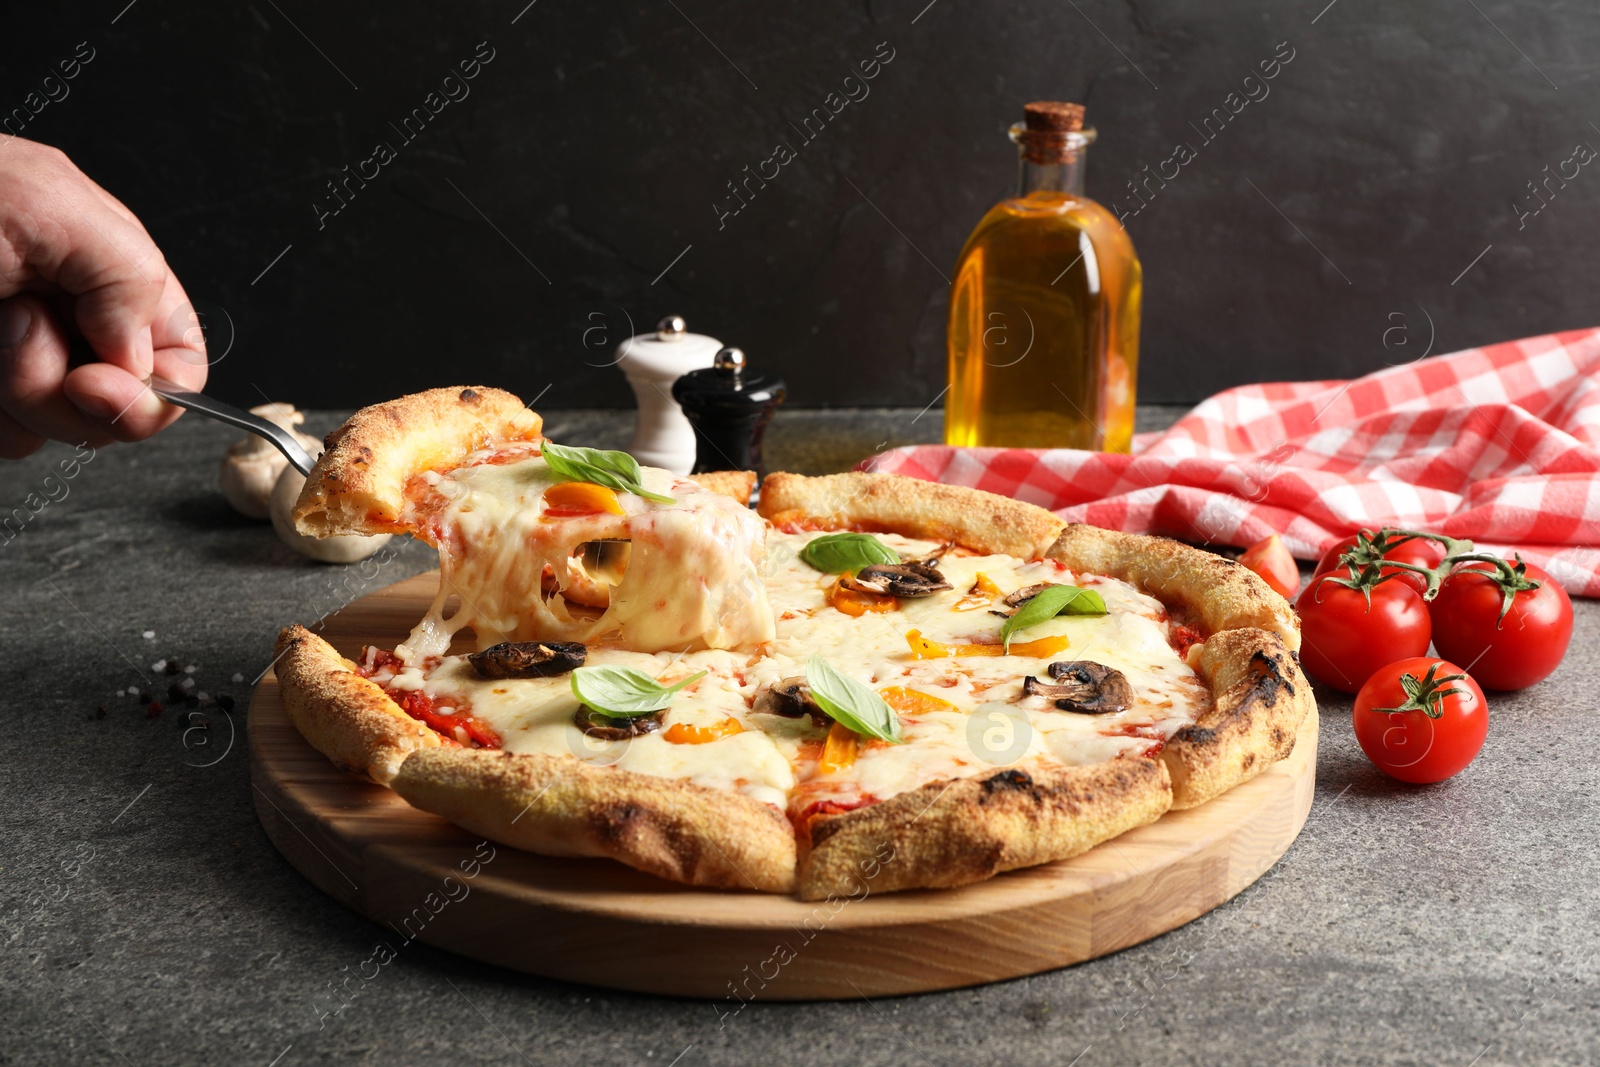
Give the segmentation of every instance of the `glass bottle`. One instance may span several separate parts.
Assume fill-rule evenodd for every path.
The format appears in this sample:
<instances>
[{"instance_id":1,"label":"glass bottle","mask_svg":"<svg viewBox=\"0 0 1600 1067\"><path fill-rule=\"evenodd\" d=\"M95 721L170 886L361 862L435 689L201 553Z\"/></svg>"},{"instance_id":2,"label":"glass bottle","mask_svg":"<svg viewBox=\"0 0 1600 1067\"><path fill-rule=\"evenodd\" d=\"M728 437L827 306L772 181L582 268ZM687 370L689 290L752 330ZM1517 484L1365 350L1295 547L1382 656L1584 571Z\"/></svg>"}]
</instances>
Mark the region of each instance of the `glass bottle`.
<instances>
[{"instance_id":1,"label":"glass bottle","mask_svg":"<svg viewBox=\"0 0 1600 1067\"><path fill-rule=\"evenodd\" d=\"M1097 131L1082 126L1083 108L1076 104L1040 102L1025 105L1025 121L1010 128L1021 155L1019 195L996 204L977 225L961 251L952 288L948 326L949 384L945 410L945 441L960 446L1056 447L1128 452L1133 429L1142 285L1141 267L1127 232L1112 213L1083 194L1085 157Z\"/></svg>"}]
</instances>

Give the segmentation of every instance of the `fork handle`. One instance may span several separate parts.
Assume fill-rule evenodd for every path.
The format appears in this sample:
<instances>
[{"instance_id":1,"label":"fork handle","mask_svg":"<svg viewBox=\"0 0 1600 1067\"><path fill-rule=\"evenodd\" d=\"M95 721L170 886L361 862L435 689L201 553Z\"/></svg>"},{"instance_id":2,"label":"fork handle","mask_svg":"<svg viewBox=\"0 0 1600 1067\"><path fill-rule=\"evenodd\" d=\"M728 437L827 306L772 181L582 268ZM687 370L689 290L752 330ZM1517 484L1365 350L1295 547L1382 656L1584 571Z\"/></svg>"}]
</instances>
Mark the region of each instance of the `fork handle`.
<instances>
[{"instance_id":1,"label":"fork handle","mask_svg":"<svg viewBox=\"0 0 1600 1067\"><path fill-rule=\"evenodd\" d=\"M165 379L153 375L147 382L153 393L165 401L260 436L275 446L300 473L309 475L314 461L293 434L270 421L200 393L188 391Z\"/></svg>"}]
</instances>

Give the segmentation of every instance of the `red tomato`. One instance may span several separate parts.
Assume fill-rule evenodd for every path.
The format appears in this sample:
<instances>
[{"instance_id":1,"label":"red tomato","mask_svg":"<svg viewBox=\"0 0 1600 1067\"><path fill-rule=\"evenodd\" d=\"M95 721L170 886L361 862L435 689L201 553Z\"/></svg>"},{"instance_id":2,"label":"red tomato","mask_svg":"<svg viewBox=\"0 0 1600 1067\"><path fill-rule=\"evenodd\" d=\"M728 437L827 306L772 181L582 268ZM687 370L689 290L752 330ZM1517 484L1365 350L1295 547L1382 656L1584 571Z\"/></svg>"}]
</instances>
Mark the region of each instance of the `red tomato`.
<instances>
[{"instance_id":1,"label":"red tomato","mask_svg":"<svg viewBox=\"0 0 1600 1067\"><path fill-rule=\"evenodd\" d=\"M1325 551L1316 566L1314 574L1346 570L1340 558L1347 553L1352 553L1357 563L1375 562L1379 558L1430 568L1437 566L1445 558L1445 546L1427 538L1398 536L1387 530L1376 533L1364 528L1356 535L1344 538ZM1399 568L1385 568L1380 573L1400 573L1401 579L1420 591L1425 589L1426 581L1422 576Z\"/></svg>"},{"instance_id":2,"label":"red tomato","mask_svg":"<svg viewBox=\"0 0 1600 1067\"><path fill-rule=\"evenodd\" d=\"M1427 607L1417 589L1398 579L1378 581L1367 593L1338 583L1336 573L1314 576L1296 602L1302 629L1301 662L1315 678L1346 693L1355 693L1382 666L1401 658L1426 655L1433 631Z\"/></svg>"},{"instance_id":3,"label":"red tomato","mask_svg":"<svg viewBox=\"0 0 1600 1067\"><path fill-rule=\"evenodd\" d=\"M1238 562L1262 577L1268 586L1285 598L1292 597L1299 586L1299 571L1295 560L1278 535L1274 533L1246 549L1239 557Z\"/></svg>"},{"instance_id":4,"label":"red tomato","mask_svg":"<svg viewBox=\"0 0 1600 1067\"><path fill-rule=\"evenodd\" d=\"M1362 749L1378 768L1396 779L1414 783L1431 783L1445 780L1468 766L1482 748L1489 726L1487 703L1479 686L1453 663L1429 657L1408 658L1386 665L1363 685L1354 702L1353 727Z\"/></svg>"},{"instance_id":5,"label":"red tomato","mask_svg":"<svg viewBox=\"0 0 1600 1067\"><path fill-rule=\"evenodd\" d=\"M1437 651L1451 660L1465 664L1473 679L1487 689L1514 690L1529 687L1550 675L1562 661L1570 642L1573 623L1572 605L1566 591L1541 568L1523 563L1499 565L1482 560L1460 563L1444 581L1430 608Z\"/></svg>"}]
</instances>

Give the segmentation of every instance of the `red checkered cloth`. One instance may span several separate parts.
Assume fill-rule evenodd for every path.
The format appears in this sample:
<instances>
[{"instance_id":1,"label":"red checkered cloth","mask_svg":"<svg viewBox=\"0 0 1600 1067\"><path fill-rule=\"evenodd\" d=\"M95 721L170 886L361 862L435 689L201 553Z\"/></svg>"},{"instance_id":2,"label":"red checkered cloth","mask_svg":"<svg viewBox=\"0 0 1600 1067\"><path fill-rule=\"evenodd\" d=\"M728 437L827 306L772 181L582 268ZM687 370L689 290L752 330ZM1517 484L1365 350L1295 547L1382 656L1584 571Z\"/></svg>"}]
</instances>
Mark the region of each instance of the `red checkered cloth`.
<instances>
[{"instance_id":1,"label":"red checkered cloth","mask_svg":"<svg viewBox=\"0 0 1600 1067\"><path fill-rule=\"evenodd\" d=\"M1137 436L1131 456L1087 451L916 446L894 449L865 461L860 467L978 488L1043 505L1065 519L1126 531L1159 533L1201 543L1246 546L1277 531L1295 556L1309 560L1359 528L1389 525L1471 538L1482 551L1521 556L1544 567L1573 594L1600 597L1600 328L1520 340L1399 365L1350 381L1288 382L1237 387L1208 398L1166 431Z\"/></svg>"}]
</instances>

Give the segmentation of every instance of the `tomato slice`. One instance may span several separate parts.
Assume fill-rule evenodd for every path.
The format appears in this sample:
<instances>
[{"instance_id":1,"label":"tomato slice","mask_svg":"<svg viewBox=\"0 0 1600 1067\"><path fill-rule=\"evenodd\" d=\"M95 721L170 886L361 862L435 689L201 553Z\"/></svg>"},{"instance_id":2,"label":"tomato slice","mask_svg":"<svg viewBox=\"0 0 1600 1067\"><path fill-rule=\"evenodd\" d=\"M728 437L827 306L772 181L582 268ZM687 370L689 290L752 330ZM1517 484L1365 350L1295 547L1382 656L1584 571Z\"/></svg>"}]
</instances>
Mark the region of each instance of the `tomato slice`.
<instances>
[{"instance_id":1,"label":"tomato slice","mask_svg":"<svg viewBox=\"0 0 1600 1067\"><path fill-rule=\"evenodd\" d=\"M492 729L466 711L452 708L450 712L439 710L450 705L437 704L421 690L389 691L389 694L407 714L452 741L458 741L455 731L459 726L476 747L499 749L503 742Z\"/></svg>"},{"instance_id":2,"label":"tomato slice","mask_svg":"<svg viewBox=\"0 0 1600 1067\"><path fill-rule=\"evenodd\" d=\"M1239 557L1238 562L1257 574L1278 594L1286 598L1291 598L1299 587L1299 570L1294 558L1282 541L1278 534L1274 533L1246 549Z\"/></svg>"}]
</instances>

